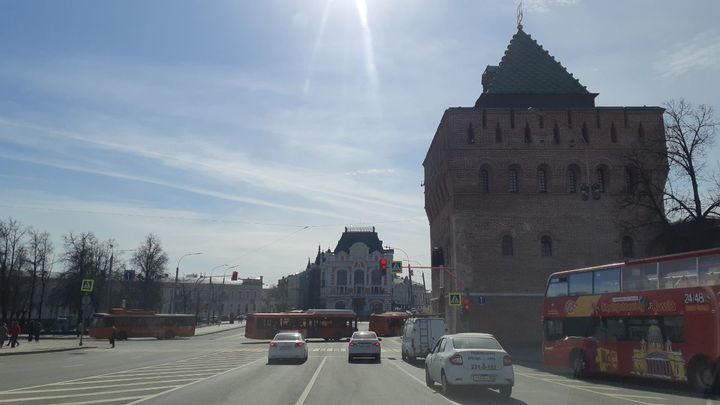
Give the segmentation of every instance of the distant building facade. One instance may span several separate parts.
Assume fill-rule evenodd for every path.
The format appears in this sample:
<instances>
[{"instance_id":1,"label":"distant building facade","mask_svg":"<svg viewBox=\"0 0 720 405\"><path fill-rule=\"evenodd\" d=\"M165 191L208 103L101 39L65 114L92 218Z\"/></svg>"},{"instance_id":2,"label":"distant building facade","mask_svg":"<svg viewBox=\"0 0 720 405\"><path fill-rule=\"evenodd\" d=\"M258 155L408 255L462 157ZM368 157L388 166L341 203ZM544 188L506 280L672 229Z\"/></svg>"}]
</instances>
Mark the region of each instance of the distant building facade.
<instances>
[{"instance_id":1,"label":"distant building facade","mask_svg":"<svg viewBox=\"0 0 720 405\"><path fill-rule=\"evenodd\" d=\"M340 309L351 309L357 313L359 317L366 318L372 313L380 313L391 310L392 292L392 279L390 266L393 258L393 250L384 248L374 227L346 227L334 251L321 252L316 262L319 270L319 278L320 286L319 303L321 308ZM380 268L380 258L386 258L388 265L387 271L383 274Z\"/></svg>"},{"instance_id":2,"label":"distant building facade","mask_svg":"<svg viewBox=\"0 0 720 405\"><path fill-rule=\"evenodd\" d=\"M263 285L263 276L257 278L246 278L233 281L228 277L224 278L220 277L204 277L193 279L185 279L179 280L177 288L177 295L175 303L175 312L182 313L194 313L200 318L228 316L232 313L236 315L266 311L267 307ZM175 288L174 280L162 281L162 291L161 312L168 314L171 310L172 295Z\"/></svg>"},{"instance_id":3,"label":"distant building facade","mask_svg":"<svg viewBox=\"0 0 720 405\"><path fill-rule=\"evenodd\" d=\"M392 310L400 310L423 309L428 305L425 287L420 283L412 282L412 287L408 278L393 278L392 301L393 306Z\"/></svg>"},{"instance_id":4,"label":"distant building facade","mask_svg":"<svg viewBox=\"0 0 720 405\"><path fill-rule=\"evenodd\" d=\"M637 171L628 163L633 151L648 145L664 145L663 109L658 107L595 107L596 93L591 93L519 26L499 65L487 67L482 77L483 91L473 107L448 108L443 115L424 161L425 208L430 224L430 235L435 261L442 260L449 269L432 271L432 310L445 314L451 331L480 331L494 333L510 344L537 343L541 338L541 305L547 279L551 272L619 261L629 257L643 257L660 230L650 225L658 219L651 209L623 206L629 193L643 193L636 185ZM455 291L469 294L474 304L466 315L447 305L448 293ZM652 181L661 189L667 179L667 161L643 161L651 169Z\"/></svg>"}]
</instances>

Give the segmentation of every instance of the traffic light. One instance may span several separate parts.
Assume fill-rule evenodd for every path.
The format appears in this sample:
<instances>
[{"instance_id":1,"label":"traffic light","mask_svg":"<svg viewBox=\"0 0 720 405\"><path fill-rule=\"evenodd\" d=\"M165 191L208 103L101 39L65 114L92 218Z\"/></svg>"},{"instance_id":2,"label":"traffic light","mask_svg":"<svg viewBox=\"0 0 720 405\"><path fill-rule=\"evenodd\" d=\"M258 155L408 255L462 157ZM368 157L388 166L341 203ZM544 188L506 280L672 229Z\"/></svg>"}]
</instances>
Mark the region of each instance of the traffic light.
<instances>
[{"instance_id":1,"label":"traffic light","mask_svg":"<svg viewBox=\"0 0 720 405\"><path fill-rule=\"evenodd\" d=\"M442 248L436 246L432 248L431 265L433 267L439 267L444 265L445 263L444 256Z\"/></svg>"},{"instance_id":2,"label":"traffic light","mask_svg":"<svg viewBox=\"0 0 720 405\"><path fill-rule=\"evenodd\" d=\"M387 271L387 259L383 257L383 258L380 259L380 267L382 275L386 275Z\"/></svg>"},{"instance_id":3,"label":"traffic light","mask_svg":"<svg viewBox=\"0 0 720 405\"><path fill-rule=\"evenodd\" d=\"M238 277L238 273L237 271L233 271L231 276L231 280L233 281L237 281Z\"/></svg>"},{"instance_id":4,"label":"traffic light","mask_svg":"<svg viewBox=\"0 0 720 405\"><path fill-rule=\"evenodd\" d=\"M464 312L468 312L470 309L471 305L471 301L469 297L466 297L463 299L462 306Z\"/></svg>"}]
</instances>

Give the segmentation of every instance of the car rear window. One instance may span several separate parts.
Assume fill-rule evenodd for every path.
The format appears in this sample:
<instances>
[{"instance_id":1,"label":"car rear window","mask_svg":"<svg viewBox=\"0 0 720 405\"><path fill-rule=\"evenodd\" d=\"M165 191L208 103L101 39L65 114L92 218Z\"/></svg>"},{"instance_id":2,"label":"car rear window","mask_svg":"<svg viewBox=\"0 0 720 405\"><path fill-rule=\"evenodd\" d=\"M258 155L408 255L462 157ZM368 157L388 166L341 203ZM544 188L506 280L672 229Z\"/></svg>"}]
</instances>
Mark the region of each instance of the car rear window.
<instances>
[{"instance_id":1,"label":"car rear window","mask_svg":"<svg viewBox=\"0 0 720 405\"><path fill-rule=\"evenodd\" d=\"M502 350L501 345L494 338L478 337L456 337L452 339L454 349L487 349Z\"/></svg>"},{"instance_id":2,"label":"car rear window","mask_svg":"<svg viewBox=\"0 0 720 405\"><path fill-rule=\"evenodd\" d=\"M376 339L377 335L373 332L358 332L353 334L352 338L355 339Z\"/></svg>"},{"instance_id":3,"label":"car rear window","mask_svg":"<svg viewBox=\"0 0 720 405\"><path fill-rule=\"evenodd\" d=\"M282 340L284 341L289 340L301 340L301 336L298 334L277 334L273 340L277 340L275 341Z\"/></svg>"}]
</instances>

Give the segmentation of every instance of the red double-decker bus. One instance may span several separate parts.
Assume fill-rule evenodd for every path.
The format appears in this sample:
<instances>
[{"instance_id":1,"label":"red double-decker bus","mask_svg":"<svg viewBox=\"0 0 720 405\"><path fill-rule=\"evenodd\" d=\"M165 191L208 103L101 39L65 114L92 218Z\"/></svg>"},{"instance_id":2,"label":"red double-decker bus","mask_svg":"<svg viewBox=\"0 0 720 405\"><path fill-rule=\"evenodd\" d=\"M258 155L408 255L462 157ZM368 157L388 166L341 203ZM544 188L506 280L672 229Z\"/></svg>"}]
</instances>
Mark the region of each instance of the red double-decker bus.
<instances>
[{"instance_id":1,"label":"red double-decker bus","mask_svg":"<svg viewBox=\"0 0 720 405\"><path fill-rule=\"evenodd\" d=\"M327 340L337 340L350 337L357 328L357 314L351 310L327 309L310 309L305 311L300 311L269 313L254 313L248 314L246 319L245 336L254 339L272 339L280 330L297 330L306 338L321 338Z\"/></svg>"},{"instance_id":2,"label":"red double-decker bus","mask_svg":"<svg viewBox=\"0 0 720 405\"><path fill-rule=\"evenodd\" d=\"M555 273L549 277L544 305L543 321L544 331L544 359L546 364L572 368L575 375L580 377L588 373L598 373L655 378L690 383L696 391L707 392L717 386L720 366L720 310L718 302L720 291L720 249L704 250Z\"/></svg>"}]
</instances>

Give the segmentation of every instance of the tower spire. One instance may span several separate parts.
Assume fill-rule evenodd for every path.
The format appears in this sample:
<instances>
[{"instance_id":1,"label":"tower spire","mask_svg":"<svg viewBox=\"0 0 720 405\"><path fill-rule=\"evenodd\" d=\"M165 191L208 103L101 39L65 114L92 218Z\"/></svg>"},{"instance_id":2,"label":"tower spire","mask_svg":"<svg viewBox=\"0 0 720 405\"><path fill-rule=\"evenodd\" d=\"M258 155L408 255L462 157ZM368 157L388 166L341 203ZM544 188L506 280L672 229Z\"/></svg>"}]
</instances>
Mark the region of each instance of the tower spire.
<instances>
[{"instance_id":1,"label":"tower spire","mask_svg":"<svg viewBox=\"0 0 720 405\"><path fill-rule=\"evenodd\" d=\"M520 0L517 9L516 17L517 21L517 28L518 30L522 30L523 26L522 27L523 13L523 5L522 0Z\"/></svg>"}]
</instances>

